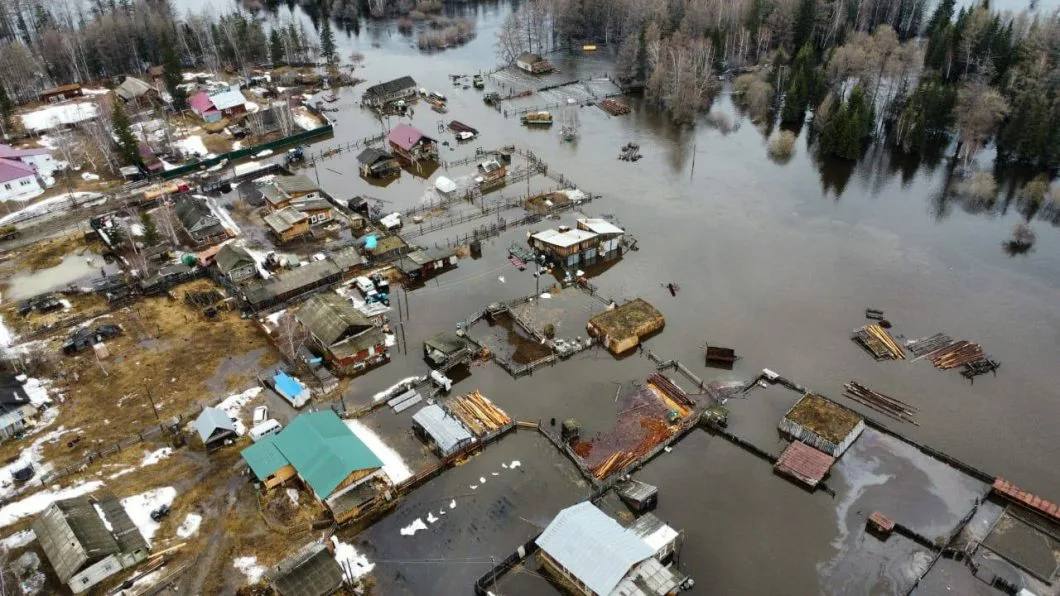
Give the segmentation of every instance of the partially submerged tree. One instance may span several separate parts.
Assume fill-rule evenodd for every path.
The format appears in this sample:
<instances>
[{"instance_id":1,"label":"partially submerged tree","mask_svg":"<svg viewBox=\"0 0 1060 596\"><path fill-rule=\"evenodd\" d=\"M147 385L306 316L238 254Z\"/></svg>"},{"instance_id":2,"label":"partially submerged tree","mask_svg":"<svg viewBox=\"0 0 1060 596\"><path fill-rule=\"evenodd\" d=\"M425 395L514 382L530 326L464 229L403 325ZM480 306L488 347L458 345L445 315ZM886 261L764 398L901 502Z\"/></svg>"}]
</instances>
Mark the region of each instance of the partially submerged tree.
<instances>
[{"instance_id":1,"label":"partially submerged tree","mask_svg":"<svg viewBox=\"0 0 1060 596\"><path fill-rule=\"evenodd\" d=\"M956 118L960 143L958 149L958 157L962 159L965 167L988 140L992 137L1008 110L1008 104L998 91L980 81L966 84L958 92L956 107Z\"/></svg>"}]
</instances>

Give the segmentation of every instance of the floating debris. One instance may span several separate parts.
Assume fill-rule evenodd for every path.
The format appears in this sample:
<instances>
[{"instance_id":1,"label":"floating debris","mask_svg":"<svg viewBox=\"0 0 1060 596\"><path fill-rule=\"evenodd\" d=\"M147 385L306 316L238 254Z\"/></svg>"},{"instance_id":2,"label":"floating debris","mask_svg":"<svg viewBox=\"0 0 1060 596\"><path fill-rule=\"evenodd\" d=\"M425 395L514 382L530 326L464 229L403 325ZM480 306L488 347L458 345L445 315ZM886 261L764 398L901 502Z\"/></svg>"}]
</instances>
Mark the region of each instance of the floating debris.
<instances>
[{"instance_id":1,"label":"floating debris","mask_svg":"<svg viewBox=\"0 0 1060 596\"><path fill-rule=\"evenodd\" d=\"M886 330L879 324L869 324L854 330L852 339L861 345L878 360L890 359L895 360L906 359L902 348Z\"/></svg>"},{"instance_id":2,"label":"floating debris","mask_svg":"<svg viewBox=\"0 0 1060 596\"><path fill-rule=\"evenodd\" d=\"M937 333L929 337L925 337L909 340L905 344L906 349L910 351L916 358L921 358L938 350L946 347L952 344L954 340L949 336L941 333Z\"/></svg>"},{"instance_id":3,"label":"floating debris","mask_svg":"<svg viewBox=\"0 0 1060 596\"><path fill-rule=\"evenodd\" d=\"M854 380L844 385L846 396L851 399L874 410L897 420L910 423L919 426L913 417L918 410L916 407L884 394L874 391Z\"/></svg>"},{"instance_id":4,"label":"floating debris","mask_svg":"<svg viewBox=\"0 0 1060 596\"><path fill-rule=\"evenodd\" d=\"M630 106L624 103L615 100L615 99L608 98L601 101L597 104L600 108L609 114L614 116L625 115L631 112Z\"/></svg>"},{"instance_id":5,"label":"floating debris","mask_svg":"<svg viewBox=\"0 0 1060 596\"><path fill-rule=\"evenodd\" d=\"M931 354L930 358L934 366L942 370L947 370L960 367L981 360L985 359L985 355L980 345L972 342L962 340L953 343Z\"/></svg>"},{"instance_id":6,"label":"floating debris","mask_svg":"<svg viewBox=\"0 0 1060 596\"><path fill-rule=\"evenodd\" d=\"M1000 367L1000 363L989 358L985 358L964 365L964 369L960 374L971 381L974 381L974 377L991 372L996 376L996 370Z\"/></svg>"},{"instance_id":7,"label":"floating debris","mask_svg":"<svg viewBox=\"0 0 1060 596\"><path fill-rule=\"evenodd\" d=\"M625 161L636 162L643 157L640 153L638 144L630 142L623 146L620 151L619 160Z\"/></svg>"}]
</instances>

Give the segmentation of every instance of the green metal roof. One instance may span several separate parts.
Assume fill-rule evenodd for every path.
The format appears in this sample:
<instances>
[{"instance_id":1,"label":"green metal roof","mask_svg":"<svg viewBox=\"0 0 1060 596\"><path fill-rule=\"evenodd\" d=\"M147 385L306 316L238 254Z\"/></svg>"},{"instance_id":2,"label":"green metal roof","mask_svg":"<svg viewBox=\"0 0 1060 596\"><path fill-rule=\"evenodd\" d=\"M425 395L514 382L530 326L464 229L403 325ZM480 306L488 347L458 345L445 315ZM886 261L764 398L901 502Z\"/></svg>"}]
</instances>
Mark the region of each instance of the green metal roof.
<instances>
[{"instance_id":1,"label":"green metal roof","mask_svg":"<svg viewBox=\"0 0 1060 596\"><path fill-rule=\"evenodd\" d=\"M266 437L241 453L259 479L264 479L289 462L302 478L320 498L327 498L352 472L382 468L382 462L364 443L360 441L332 410L300 414L280 433Z\"/></svg>"},{"instance_id":2,"label":"green metal roof","mask_svg":"<svg viewBox=\"0 0 1060 596\"><path fill-rule=\"evenodd\" d=\"M253 444L242 451L241 455L259 480L264 480L289 463L275 444L276 435L266 435Z\"/></svg>"}]
</instances>

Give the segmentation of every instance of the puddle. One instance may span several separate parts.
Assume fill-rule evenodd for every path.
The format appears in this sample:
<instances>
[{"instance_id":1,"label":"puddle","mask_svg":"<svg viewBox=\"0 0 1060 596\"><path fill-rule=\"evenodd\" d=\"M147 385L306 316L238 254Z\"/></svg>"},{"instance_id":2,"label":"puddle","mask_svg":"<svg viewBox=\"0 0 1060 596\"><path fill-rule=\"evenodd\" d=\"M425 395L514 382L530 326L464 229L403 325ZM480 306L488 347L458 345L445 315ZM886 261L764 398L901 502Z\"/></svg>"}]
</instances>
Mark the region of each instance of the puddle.
<instances>
[{"instance_id":1,"label":"puddle","mask_svg":"<svg viewBox=\"0 0 1060 596\"><path fill-rule=\"evenodd\" d=\"M91 252L81 254L67 254L58 265L33 272L20 272L10 278L8 283L7 298L14 300L21 300L44 293L61 289L80 281L96 278L104 273L113 271L114 267L106 264L101 256Z\"/></svg>"}]
</instances>

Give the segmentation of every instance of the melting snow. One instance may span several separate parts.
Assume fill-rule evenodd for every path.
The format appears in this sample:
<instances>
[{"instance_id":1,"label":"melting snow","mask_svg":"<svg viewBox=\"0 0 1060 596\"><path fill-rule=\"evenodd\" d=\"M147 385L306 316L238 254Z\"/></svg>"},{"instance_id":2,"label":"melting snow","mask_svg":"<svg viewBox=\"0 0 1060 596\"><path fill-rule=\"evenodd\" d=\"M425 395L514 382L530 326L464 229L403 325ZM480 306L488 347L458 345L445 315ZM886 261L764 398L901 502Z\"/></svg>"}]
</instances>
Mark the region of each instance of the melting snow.
<instances>
[{"instance_id":1,"label":"melting snow","mask_svg":"<svg viewBox=\"0 0 1060 596\"><path fill-rule=\"evenodd\" d=\"M412 536L418 531L427 529L426 525L421 518L417 518L417 519L410 524L411 525L405 527L400 530L401 535L408 536Z\"/></svg>"},{"instance_id":2,"label":"melting snow","mask_svg":"<svg viewBox=\"0 0 1060 596\"><path fill-rule=\"evenodd\" d=\"M202 516L190 512L175 532L181 538L188 538L197 533L202 520Z\"/></svg>"},{"instance_id":3,"label":"melting snow","mask_svg":"<svg viewBox=\"0 0 1060 596\"><path fill-rule=\"evenodd\" d=\"M513 460L509 465L510 469L514 469L519 467L522 465L520 460Z\"/></svg>"},{"instance_id":4,"label":"melting snow","mask_svg":"<svg viewBox=\"0 0 1060 596\"><path fill-rule=\"evenodd\" d=\"M176 489L172 487L160 487L121 500L122 505L149 545L160 524L151 519L150 513L163 505L171 505L176 495Z\"/></svg>"},{"instance_id":5,"label":"melting snow","mask_svg":"<svg viewBox=\"0 0 1060 596\"><path fill-rule=\"evenodd\" d=\"M412 376L405 378L391 386L373 395L373 401L377 402L396 395L407 388L409 384L420 380L424 377L416 376Z\"/></svg>"},{"instance_id":6,"label":"melting snow","mask_svg":"<svg viewBox=\"0 0 1060 596\"><path fill-rule=\"evenodd\" d=\"M25 517L38 514L56 500L68 499L90 493L104 485L101 481L92 481L60 489L56 487L37 492L23 499L8 504L0 509L0 527L5 527Z\"/></svg>"},{"instance_id":7,"label":"melting snow","mask_svg":"<svg viewBox=\"0 0 1060 596\"><path fill-rule=\"evenodd\" d=\"M235 425L237 434L241 436L245 434L246 428L240 416L242 409L247 403L260 394L262 387L253 387L240 393L229 396L220 402L216 407L227 413L231 418L235 419Z\"/></svg>"},{"instance_id":8,"label":"melting snow","mask_svg":"<svg viewBox=\"0 0 1060 596\"><path fill-rule=\"evenodd\" d=\"M356 420L347 420L346 424L355 435L378 457L383 461L383 469L392 482L396 484L410 478L413 474L399 454L386 444L370 429Z\"/></svg>"},{"instance_id":9,"label":"melting snow","mask_svg":"<svg viewBox=\"0 0 1060 596\"><path fill-rule=\"evenodd\" d=\"M374 567L374 563L370 563L365 555L360 554L352 545L343 542L335 535L331 539L334 545L334 555L336 560L344 570L351 572L354 578L358 578L372 571Z\"/></svg>"},{"instance_id":10,"label":"melting snow","mask_svg":"<svg viewBox=\"0 0 1060 596\"><path fill-rule=\"evenodd\" d=\"M185 138L173 141L174 146L186 155L196 155L200 157L208 156L209 152L205 145L201 136L196 135L192 135Z\"/></svg>"},{"instance_id":11,"label":"melting snow","mask_svg":"<svg viewBox=\"0 0 1060 596\"><path fill-rule=\"evenodd\" d=\"M253 584L260 581L265 572L265 568L257 563L257 557L251 556L237 557L233 562L233 566L247 577L248 583Z\"/></svg>"},{"instance_id":12,"label":"melting snow","mask_svg":"<svg viewBox=\"0 0 1060 596\"><path fill-rule=\"evenodd\" d=\"M14 549L26 546L36 538L35 534L31 529L26 529L15 533L1 540L0 541L0 547L8 551Z\"/></svg>"},{"instance_id":13,"label":"melting snow","mask_svg":"<svg viewBox=\"0 0 1060 596\"><path fill-rule=\"evenodd\" d=\"M144 467L156 464L172 455L173 449L169 447L164 447L155 451L146 453L139 467Z\"/></svg>"},{"instance_id":14,"label":"melting snow","mask_svg":"<svg viewBox=\"0 0 1060 596\"><path fill-rule=\"evenodd\" d=\"M297 490L293 488L287 488L286 493L291 502L295 505L297 505L299 501L299 494Z\"/></svg>"},{"instance_id":15,"label":"melting snow","mask_svg":"<svg viewBox=\"0 0 1060 596\"><path fill-rule=\"evenodd\" d=\"M450 509L455 509L456 505L456 503L455 499L454 499L450 501L449 506Z\"/></svg>"},{"instance_id":16,"label":"melting snow","mask_svg":"<svg viewBox=\"0 0 1060 596\"><path fill-rule=\"evenodd\" d=\"M235 222L228 211L219 205L213 197L205 197L201 195L195 195L197 198L204 199L213 213L218 219L222 226L232 234L236 236L241 235L241 230Z\"/></svg>"},{"instance_id":17,"label":"melting snow","mask_svg":"<svg viewBox=\"0 0 1060 596\"><path fill-rule=\"evenodd\" d=\"M428 512L427 517L427 522L431 524L435 523L439 518L433 515L433 512Z\"/></svg>"}]
</instances>

